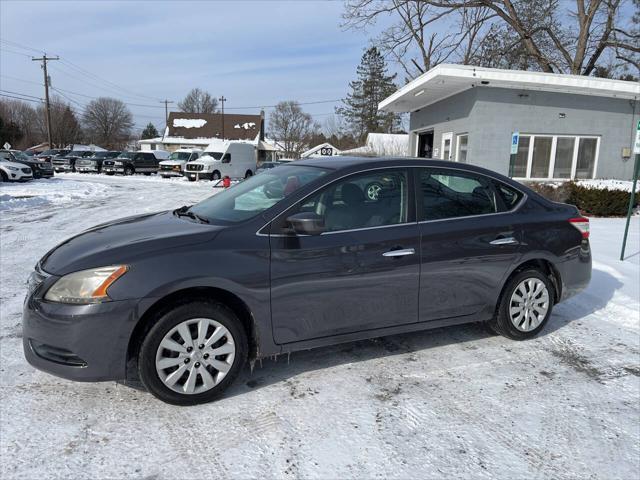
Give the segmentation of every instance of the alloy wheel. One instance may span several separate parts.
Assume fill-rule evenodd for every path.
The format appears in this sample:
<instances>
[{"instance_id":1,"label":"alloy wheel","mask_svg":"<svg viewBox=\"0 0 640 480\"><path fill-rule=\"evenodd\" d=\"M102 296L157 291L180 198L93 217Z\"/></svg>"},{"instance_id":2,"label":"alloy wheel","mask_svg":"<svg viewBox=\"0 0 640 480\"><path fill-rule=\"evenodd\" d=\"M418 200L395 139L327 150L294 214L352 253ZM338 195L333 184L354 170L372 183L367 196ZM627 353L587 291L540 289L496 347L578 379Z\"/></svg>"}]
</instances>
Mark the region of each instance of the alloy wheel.
<instances>
[{"instance_id":1,"label":"alloy wheel","mask_svg":"<svg viewBox=\"0 0 640 480\"><path fill-rule=\"evenodd\" d=\"M549 309L550 303L550 296L546 284L541 280L537 278L527 278L519 283L511 295L509 306L509 317L513 325L519 330L523 332L528 332L533 330L539 326L545 318Z\"/></svg>"},{"instance_id":2,"label":"alloy wheel","mask_svg":"<svg viewBox=\"0 0 640 480\"><path fill-rule=\"evenodd\" d=\"M194 318L182 322L171 329L163 338L158 347L155 362L157 374L166 387L178 393L191 395L203 393L213 388L223 380L232 367L236 353L236 346L229 330L220 323L210 318Z\"/></svg>"}]
</instances>

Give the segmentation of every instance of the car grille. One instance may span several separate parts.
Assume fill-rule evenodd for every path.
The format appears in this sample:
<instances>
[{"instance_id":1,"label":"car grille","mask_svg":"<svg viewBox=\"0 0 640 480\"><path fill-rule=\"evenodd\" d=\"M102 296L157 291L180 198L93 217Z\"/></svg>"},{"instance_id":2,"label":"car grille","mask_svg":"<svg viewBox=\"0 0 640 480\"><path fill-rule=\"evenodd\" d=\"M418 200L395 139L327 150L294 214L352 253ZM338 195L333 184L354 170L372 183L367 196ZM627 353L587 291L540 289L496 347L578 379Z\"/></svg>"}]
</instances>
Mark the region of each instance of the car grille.
<instances>
[{"instance_id":1,"label":"car grille","mask_svg":"<svg viewBox=\"0 0 640 480\"><path fill-rule=\"evenodd\" d=\"M52 170L52 166L48 163L43 163L38 165L40 169L45 170Z\"/></svg>"},{"instance_id":2,"label":"car grille","mask_svg":"<svg viewBox=\"0 0 640 480\"><path fill-rule=\"evenodd\" d=\"M79 160L76 162L78 166L84 166L88 167L93 166L94 162L89 160Z\"/></svg>"},{"instance_id":3,"label":"car grille","mask_svg":"<svg viewBox=\"0 0 640 480\"><path fill-rule=\"evenodd\" d=\"M22 168L21 171L26 174L31 174L32 172L33 171L29 168Z\"/></svg>"},{"instance_id":4,"label":"car grille","mask_svg":"<svg viewBox=\"0 0 640 480\"><path fill-rule=\"evenodd\" d=\"M204 165L198 164L187 164L186 166L186 170L189 171L202 171L204 167Z\"/></svg>"},{"instance_id":5,"label":"car grille","mask_svg":"<svg viewBox=\"0 0 640 480\"><path fill-rule=\"evenodd\" d=\"M67 160L54 160L52 161L53 165L68 165L69 163L69 161Z\"/></svg>"}]
</instances>

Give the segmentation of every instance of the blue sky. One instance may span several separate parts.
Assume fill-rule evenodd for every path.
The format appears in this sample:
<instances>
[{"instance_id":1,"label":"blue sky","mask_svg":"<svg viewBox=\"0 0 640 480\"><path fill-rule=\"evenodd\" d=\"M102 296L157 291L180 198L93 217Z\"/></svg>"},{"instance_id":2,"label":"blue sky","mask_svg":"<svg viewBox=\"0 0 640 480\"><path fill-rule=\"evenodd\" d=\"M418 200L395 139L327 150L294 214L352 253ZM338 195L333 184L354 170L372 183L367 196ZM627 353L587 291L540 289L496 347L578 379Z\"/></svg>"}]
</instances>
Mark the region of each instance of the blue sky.
<instances>
[{"instance_id":1,"label":"blue sky","mask_svg":"<svg viewBox=\"0 0 640 480\"><path fill-rule=\"evenodd\" d=\"M236 107L270 105L289 98L303 102L339 99L345 96L362 54L374 32L345 31L340 27L343 1L162 1L158 2L108 1L2 1L0 5L0 35L2 39L59 56L66 62L51 62L50 74L53 86L64 90L77 108L91 99L67 92L92 96L113 96L129 103L160 106L159 99L181 100L190 88L198 86L217 96L225 95L229 112L258 113L259 109L232 110ZM3 44L0 54L0 89L43 97L41 68L27 56L37 52ZM160 126L164 124L164 109L130 105L136 125L144 126L149 120ZM325 121L335 103L304 106L320 122ZM100 78L90 78L75 67L88 71ZM107 85L102 80L108 80L118 86Z\"/></svg>"}]
</instances>

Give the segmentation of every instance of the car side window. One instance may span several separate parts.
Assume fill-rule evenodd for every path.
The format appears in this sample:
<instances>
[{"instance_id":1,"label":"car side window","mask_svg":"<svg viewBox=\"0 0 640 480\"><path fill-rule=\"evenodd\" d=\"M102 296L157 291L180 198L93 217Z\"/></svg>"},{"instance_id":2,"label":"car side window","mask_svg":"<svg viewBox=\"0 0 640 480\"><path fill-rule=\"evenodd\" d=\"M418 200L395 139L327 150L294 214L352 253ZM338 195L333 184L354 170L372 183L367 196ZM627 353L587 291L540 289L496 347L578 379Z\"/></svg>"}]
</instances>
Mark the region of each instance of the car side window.
<instances>
[{"instance_id":1,"label":"car side window","mask_svg":"<svg viewBox=\"0 0 640 480\"><path fill-rule=\"evenodd\" d=\"M421 169L419 179L420 185L418 194L422 201L422 220L437 220L494 213L498 212L498 202L496 198L496 194L490 179L480 175L476 175L472 173L447 169Z\"/></svg>"},{"instance_id":2,"label":"car side window","mask_svg":"<svg viewBox=\"0 0 640 480\"><path fill-rule=\"evenodd\" d=\"M228 153L224 155L221 161L221 163L230 163L231 161L231 155L232 154Z\"/></svg>"},{"instance_id":3,"label":"car side window","mask_svg":"<svg viewBox=\"0 0 640 480\"><path fill-rule=\"evenodd\" d=\"M504 206L506 211L512 210L520 201L523 197L523 193L501 182L496 180L492 180L493 184L498 196L502 202Z\"/></svg>"},{"instance_id":4,"label":"car side window","mask_svg":"<svg viewBox=\"0 0 640 480\"><path fill-rule=\"evenodd\" d=\"M302 201L285 215L285 218L292 214L302 212L314 212L324 218L325 228L327 232L386 226L408 222L408 179L406 169L384 169L353 175L335 182ZM286 229L287 225L281 224L280 227Z\"/></svg>"}]
</instances>

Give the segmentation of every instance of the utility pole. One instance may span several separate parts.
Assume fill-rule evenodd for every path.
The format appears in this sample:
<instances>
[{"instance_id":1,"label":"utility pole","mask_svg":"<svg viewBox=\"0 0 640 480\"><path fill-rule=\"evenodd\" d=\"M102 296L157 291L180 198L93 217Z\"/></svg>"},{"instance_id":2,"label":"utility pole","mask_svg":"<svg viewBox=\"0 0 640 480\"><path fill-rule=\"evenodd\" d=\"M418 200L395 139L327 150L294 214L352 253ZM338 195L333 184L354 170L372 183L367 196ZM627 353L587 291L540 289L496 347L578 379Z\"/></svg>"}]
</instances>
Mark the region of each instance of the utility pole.
<instances>
[{"instance_id":1,"label":"utility pole","mask_svg":"<svg viewBox=\"0 0 640 480\"><path fill-rule=\"evenodd\" d=\"M168 127L168 104L171 103L175 103L172 101L170 101L166 99L165 100L160 102L160 103L164 103L165 107L165 127ZM166 131L166 128L165 129Z\"/></svg>"},{"instance_id":2,"label":"utility pole","mask_svg":"<svg viewBox=\"0 0 640 480\"><path fill-rule=\"evenodd\" d=\"M219 100L221 103L222 123L222 137L223 141L225 139L224 122L224 104L227 99L223 96L220 97Z\"/></svg>"},{"instance_id":3,"label":"utility pole","mask_svg":"<svg viewBox=\"0 0 640 480\"><path fill-rule=\"evenodd\" d=\"M53 148L51 129L50 100L49 102L49 79L47 71L47 61L55 60L59 60L59 56L53 57L47 57L46 53L44 53L44 56L39 58L33 58L32 56L32 61L41 61L44 74L45 100L46 115L47 133L49 148Z\"/></svg>"}]
</instances>

